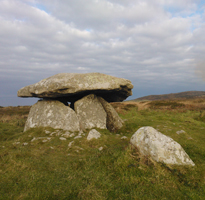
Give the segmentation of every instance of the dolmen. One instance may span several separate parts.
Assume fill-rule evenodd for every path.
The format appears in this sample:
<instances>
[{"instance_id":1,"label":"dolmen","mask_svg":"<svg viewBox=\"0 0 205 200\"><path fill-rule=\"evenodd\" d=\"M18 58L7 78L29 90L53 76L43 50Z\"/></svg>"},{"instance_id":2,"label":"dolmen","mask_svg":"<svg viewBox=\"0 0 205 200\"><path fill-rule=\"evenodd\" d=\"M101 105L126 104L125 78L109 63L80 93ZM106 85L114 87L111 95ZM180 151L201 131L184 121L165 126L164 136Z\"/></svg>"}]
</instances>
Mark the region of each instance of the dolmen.
<instances>
[{"instance_id":1,"label":"dolmen","mask_svg":"<svg viewBox=\"0 0 205 200\"><path fill-rule=\"evenodd\" d=\"M41 98L38 102L31 107L25 126L24 131L36 127L51 127L57 129L61 129L74 132L82 131L86 129L98 128L103 129L107 129L111 132L115 132L123 126L123 120L118 115L114 108L108 103L113 102L120 102L124 100L129 96L132 95L133 84L129 80L100 73L87 73L83 74L77 73L60 73L40 81L34 84L21 88L18 92L18 97L34 97Z\"/></svg>"}]
</instances>

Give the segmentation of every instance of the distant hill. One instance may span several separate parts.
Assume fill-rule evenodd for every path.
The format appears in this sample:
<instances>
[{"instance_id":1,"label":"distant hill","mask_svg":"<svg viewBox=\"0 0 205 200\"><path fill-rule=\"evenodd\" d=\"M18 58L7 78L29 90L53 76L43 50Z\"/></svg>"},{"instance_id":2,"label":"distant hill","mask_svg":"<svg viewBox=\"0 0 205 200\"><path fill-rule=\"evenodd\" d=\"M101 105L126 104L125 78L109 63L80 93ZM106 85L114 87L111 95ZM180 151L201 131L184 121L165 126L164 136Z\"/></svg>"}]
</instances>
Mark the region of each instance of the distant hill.
<instances>
[{"instance_id":1,"label":"distant hill","mask_svg":"<svg viewBox=\"0 0 205 200\"><path fill-rule=\"evenodd\" d=\"M158 100L167 100L182 99L186 99L201 98L205 98L205 91L187 91L185 92L175 93L159 95L152 95L146 96L131 100L132 101L142 101L147 100L151 101Z\"/></svg>"}]
</instances>

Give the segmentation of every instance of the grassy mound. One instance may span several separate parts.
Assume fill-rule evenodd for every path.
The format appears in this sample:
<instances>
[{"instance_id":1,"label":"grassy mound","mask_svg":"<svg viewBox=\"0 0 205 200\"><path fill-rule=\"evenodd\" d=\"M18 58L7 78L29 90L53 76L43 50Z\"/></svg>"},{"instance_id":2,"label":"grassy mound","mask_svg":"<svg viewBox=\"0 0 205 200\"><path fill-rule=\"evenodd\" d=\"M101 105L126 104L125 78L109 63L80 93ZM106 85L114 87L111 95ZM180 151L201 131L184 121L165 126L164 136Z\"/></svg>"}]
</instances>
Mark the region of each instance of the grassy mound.
<instances>
[{"instance_id":1,"label":"grassy mound","mask_svg":"<svg viewBox=\"0 0 205 200\"><path fill-rule=\"evenodd\" d=\"M102 135L100 139L88 141L86 138L89 130L84 133L81 138L74 139L75 136L66 138L66 140L61 140L62 135L66 132L62 130L55 130L51 128L36 128L23 132L23 129L29 109L25 108L24 112L14 107L7 114L2 112L4 117L1 116L0 129L0 199L92 199L170 199L197 199L195 200L204 199L205 189L205 148L204 144L205 138L205 122L197 119L203 115L198 109L187 109L182 111L178 109L170 109L170 107L159 109L151 107L147 109L138 110L137 106L120 103L112 104L125 122L124 127L116 133L112 134L106 130L98 130ZM141 156L138 151L129 144L130 137L142 126L151 126L157 129L164 134L172 138L182 146L196 165L195 167L173 166L169 166L161 163L157 163L148 157ZM128 139L120 139L125 135ZM182 129L184 132L177 134ZM74 143L69 147L70 142Z\"/></svg>"}]
</instances>

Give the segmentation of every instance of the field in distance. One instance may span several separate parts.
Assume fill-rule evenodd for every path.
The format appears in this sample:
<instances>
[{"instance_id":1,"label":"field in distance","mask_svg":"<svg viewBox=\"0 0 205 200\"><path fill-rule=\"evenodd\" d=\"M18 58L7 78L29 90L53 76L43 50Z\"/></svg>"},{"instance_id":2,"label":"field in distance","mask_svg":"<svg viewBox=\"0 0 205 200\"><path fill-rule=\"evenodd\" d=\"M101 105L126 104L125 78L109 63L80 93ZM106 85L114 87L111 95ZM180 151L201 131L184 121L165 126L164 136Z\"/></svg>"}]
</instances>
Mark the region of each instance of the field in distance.
<instances>
[{"instance_id":1,"label":"field in distance","mask_svg":"<svg viewBox=\"0 0 205 200\"><path fill-rule=\"evenodd\" d=\"M175 93L159 95L150 95L146 96L131 100L129 101L143 101L147 100L151 101L156 100L171 100L188 99L201 98L205 98L205 91L187 91L185 92Z\"/></svg>"}]
</instances>

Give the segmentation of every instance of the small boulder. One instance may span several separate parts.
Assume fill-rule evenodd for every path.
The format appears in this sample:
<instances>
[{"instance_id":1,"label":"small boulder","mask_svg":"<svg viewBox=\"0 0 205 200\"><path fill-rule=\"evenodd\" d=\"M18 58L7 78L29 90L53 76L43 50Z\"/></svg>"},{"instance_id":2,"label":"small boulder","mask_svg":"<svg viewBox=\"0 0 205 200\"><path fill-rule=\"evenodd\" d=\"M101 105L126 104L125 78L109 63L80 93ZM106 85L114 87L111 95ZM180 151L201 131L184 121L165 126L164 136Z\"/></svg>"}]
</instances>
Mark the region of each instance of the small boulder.
<instances>
[{"instance_id":1,"label":"small boulder","mask_svg":"<svg viewBox=\"0 0 205 200\"><path fill-rule=\"evenodd\" d=\"M80 135L77 136L73 138L76 139L82 138L82 136Z\"/></svg>"},{"instance_id":2,"label":"small boulder","mask_svg":"<svg viewBox=\"0 0 205 200\"><path fill-rule=\"evenodd\" d=\"M51 139L50 137L39 137L35 138L35 137L30 141L33 142L37 140L48 141L52 140Z\"/></svg>"},{"instance_id":3,"label":"small boulder","mask_svg":"<svg viewBox=\"0 0 205 200\"><path fill-rule=\"evenodd\" d=\"M87 140L96 139L100 138L101 136L101 135L97 130L93 129L89 132L89 133L87 137Z\"/></svg>"},{"instance_id":4,"label":"small boulder","mask_svg":"<svg viewBox=\"0 0 205 200\"><path fill-rule=\"evenodd\" d=\"M71 132L80 131L79 121L77 116L73 109L56 100L41 100L34 104L31 108L25 126L24 131L28 130L28 129L42 126L43 127L51 127L55 129L61 129L71 131Z\"/></svg>"},{"instance_id":5,"label":"small boulder","mask_svg":"<svg viewBox=\"0 0 205 200\"><path fill-rule=\"evenodd\" d=\"M51 132L47 130L45 130L45 134L50 134Z\"/></svg>"},{"instance_id":6,"label":"small boulder","mask_svg":"<svg viewBox=\"0 0 205 200\"><path fill-rule=\"evenodd\" d=\"M69 138L70 136L70 132L67 132L61 135L61 136L65 138Z\"/></svg>"},{"instance_id":7,"label":"small boulder","mask_svg":"<svg viewBox=\"0 0 205 200\"><path fill-rule=\"evenodd\" d=\"M102 105L99 101L96 95L92 94L89 95L75 102L74 107L74 109L77 114L78 119L79 119L81 131L82 130L95 128L106 129L106 119L107 115Z\"/></svg>"},{"instance_id":8,"label":"small boulder","mask_svg":"<svg viewBox=\"0 0 205 200\"><path fill-rule=\"evenodd\" d=\"M102 145L101 147L98 148L100 152L101 151L103 150L103 149Z\"/></svg>"},{"instance_id":9,"label":"small boulder","mask_svg":"<svg viewBox=\"0 0 205 200\"><path fill-rule=\"evenodd\" d=\"M178 134L186 133L185 132L184 130L180 130L180 131L175 132Z\"/></svg>"},{"instance_id":10,"label":"small boulder","mask_svg":"<svg viewBox=\"0 0 205 200\"><path fill-rule=\"evenodd\" d=\"M63 137L58 138L63 141L65 141L67 139Z\"/></svg>"},{"instance_id":11,"label":"small boulder","mask_svg":"<svg viewBox=\"0 0 205 200\"><path fill-rule=\"evenodd\" d=\"M195 165L193 161L192 161L184 150L181 146L181 145L176 142L171 138L159 132L155 129L151 127L147 126L148 127L143 127L137 130L130 140L130 143L136 147L137 147L141 154L147 156L151 156L152 159L158 162L162 162L166 164L187 165L195 166L193 165Z\"/></svg>"},{"instance_id":12,"label":"small boulder","mask_svg":"<svg viewBox=\"0 0 205 200\"><path fill-rule=\"evenodd\" d=\"M74 142L75 141L71 141L68 145L69 148L71 148L71 147Z\"/></svg>"}]
</instances>

